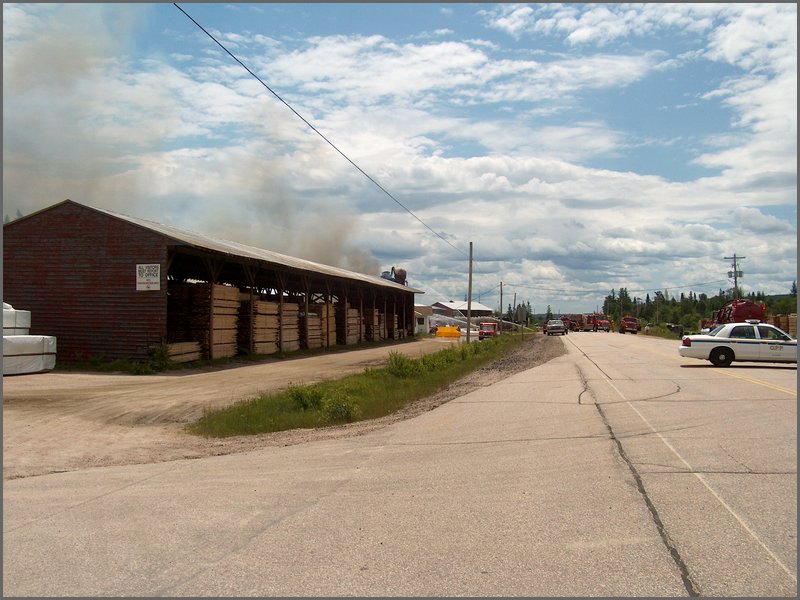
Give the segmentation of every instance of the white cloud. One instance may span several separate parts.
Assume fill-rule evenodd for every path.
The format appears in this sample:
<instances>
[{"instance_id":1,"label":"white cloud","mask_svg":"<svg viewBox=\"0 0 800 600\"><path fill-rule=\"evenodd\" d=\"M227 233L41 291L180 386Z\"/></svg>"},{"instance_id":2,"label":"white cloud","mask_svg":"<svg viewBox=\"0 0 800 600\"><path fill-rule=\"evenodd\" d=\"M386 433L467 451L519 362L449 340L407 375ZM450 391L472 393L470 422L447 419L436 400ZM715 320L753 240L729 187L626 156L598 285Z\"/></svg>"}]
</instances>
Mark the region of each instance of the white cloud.
<instances>
[{"instance_id":1,"label":"white cloud","mask_svg":"<svg viewBox=\"0 0 800 600\"><path fill-rule=\"evenodd\" d=\"M494 290L502 280L539 305L559 302L561 309L595 302L614 288L638 289L719 280L727 268L720 258L734 251L749 256L748 283L771 294L787 291L786 273L796 273L796 226L762 211L796 201L796 7L646 4L617 6L504 5L491 9L495 25L522 40L530 34L562 37L570 53L510 52L499 39L457 41L458 29L447 30L448 41L412 43L382 35L344 35L278 42L264 32L230 31L224 35L287 101L460 252L439 240L367 180L236 64L204 45L182 44L182 52L133 57L129 50L134 29L120 28L117 16L133 14L109 6L4 5L4 213L29 212L67 198L347 268L385 269L393 265L407 267L411 283L457 299L463 298L468 243L475 243L479 290ZM697 163L718 170L719 175L679 183L629 170L586 168L590 160L630 153L632 133L586 104L595 90L614 92L677 68L712 60L733 69L698 101L729 108L736 121L705 139ZM636 50L634 41L646 32L664 34L669 27L707 35L708 47L673 57L665 50ZM636 143L678 148L686 139L672 134ZM623 50L611 48L615 40L630 42Z\"/></svg>"},{"instance_id":2,"label":"white cloud","mask_svg":"<svg viewBox=\"0 0 800 600\"><path fill-rule=\"evenodd\" d=\"M666 28L676 28L695 33L707 30L712 27L715 18L729 10L726 5L649 3L645 4L553 4L539 5L535 10L527 5L502 5L490 11L482 11L489 26L518 38L523 34L563 35L565 43L574 46L588 44L603 46L618 39L632 36L643 37Z\"/></svg>"}]
</instances>

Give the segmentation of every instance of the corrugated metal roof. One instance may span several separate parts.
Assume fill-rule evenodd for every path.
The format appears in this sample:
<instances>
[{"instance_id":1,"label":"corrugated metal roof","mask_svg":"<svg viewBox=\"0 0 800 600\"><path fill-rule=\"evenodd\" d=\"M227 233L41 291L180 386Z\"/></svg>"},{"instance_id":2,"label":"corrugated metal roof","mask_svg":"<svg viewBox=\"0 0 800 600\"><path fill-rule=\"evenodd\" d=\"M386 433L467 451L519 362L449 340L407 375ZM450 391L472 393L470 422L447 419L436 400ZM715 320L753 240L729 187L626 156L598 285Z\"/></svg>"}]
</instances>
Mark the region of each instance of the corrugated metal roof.
<instances>
[{"instance_id":1,"label":"corrugated metal roof","mask_svg":"<svg viewBox=\"0 0 800 600\"><path fill-rule=\"evenodd\" d=\"M448 301L450 302L437 302L436 304L440 305L454 311L466 312L468 308L468 304L466 301L458 302ZM469 307L471 310L488 311L493 311L493 309L477 302L473 301Z\"/></svg>"},{"instance_id":2,"label":"corrugated metal roof","mask_svg":"<svg viewBox=\"0 0 800 600\"><path fill-rule=\"evenodd\" d=\"M408 292L423 294L421 290L396 283L379 276L372 276L310 261L231 241L182 230L171 226L94 207L89 207L98 211L129 222L193 247L226 254L230 256L248 258L263 261L282 266L311 273L319 274L402 290Z\"/></svg>"}]
</instances>

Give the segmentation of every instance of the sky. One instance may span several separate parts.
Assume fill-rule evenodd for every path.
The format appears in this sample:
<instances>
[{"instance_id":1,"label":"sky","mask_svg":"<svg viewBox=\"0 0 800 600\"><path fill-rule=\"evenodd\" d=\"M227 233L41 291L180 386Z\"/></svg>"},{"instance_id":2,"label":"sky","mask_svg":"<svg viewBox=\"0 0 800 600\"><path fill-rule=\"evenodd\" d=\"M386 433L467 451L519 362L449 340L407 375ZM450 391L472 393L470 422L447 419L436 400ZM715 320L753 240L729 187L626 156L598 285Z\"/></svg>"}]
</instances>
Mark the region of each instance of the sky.
<instances>
[{"instance_id":1,"label":"sky","mask_svg":"<svg viewBox=\"0 0 800 600\"><path fill-rule=\"evenodd\" d=\"M743 292L788 293L797 275L797 4L664 4L250 3L106 4L3 4L3 213L11 219L69 200L362 273L377 275L394 267L406 269L418 304L467 299L472 244L472 300L497 309L512 302L530 303L535 312L588 312L602 308L604 298L622 287L641 301L661 290L673 298L690 292L712 296L733 286L730 257L737 254Z\"/></svg>"}]
</instances>

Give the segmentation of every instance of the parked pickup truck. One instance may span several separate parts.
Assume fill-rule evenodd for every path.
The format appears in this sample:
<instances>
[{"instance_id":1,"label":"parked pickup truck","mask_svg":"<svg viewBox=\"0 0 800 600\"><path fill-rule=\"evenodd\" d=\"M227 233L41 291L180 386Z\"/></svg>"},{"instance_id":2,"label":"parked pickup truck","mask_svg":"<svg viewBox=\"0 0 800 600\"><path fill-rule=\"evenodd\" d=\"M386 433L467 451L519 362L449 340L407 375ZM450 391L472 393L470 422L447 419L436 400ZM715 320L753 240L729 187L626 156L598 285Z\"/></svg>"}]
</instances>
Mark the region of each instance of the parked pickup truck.
<instances>
[{"instance_id":1,"label":"parked pickup truck","mask_svg":"<svg viewBox=\"0 0 800 600\"><path fill-rule=\"evenodd\" d=\"M623 316L620 320L619 329L619 333L623 334L627 332L637 334L641 327L640 323L635 317L629 316Z\"/></svg>"}]
</instances>

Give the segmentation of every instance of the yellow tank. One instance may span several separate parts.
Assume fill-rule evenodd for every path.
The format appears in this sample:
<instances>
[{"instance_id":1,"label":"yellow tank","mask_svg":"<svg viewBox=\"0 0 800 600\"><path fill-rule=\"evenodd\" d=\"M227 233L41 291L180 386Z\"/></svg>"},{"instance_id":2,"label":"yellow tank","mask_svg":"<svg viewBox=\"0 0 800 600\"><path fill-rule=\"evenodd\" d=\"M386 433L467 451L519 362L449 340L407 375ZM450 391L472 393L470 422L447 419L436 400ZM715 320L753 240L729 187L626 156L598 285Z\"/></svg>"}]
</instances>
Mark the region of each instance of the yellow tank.
<instances>
[{"instance_id":1,"label":"yellow tank","mask_svg":"<svg viewBox=\"0 0 800 600\"><path fill-rule=\"evenodd\" d=\"M453 337L457 338L461 335L458 327L452 326L439 326L436 331L436 337Z\"/></svg>"}]
</instances>

